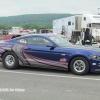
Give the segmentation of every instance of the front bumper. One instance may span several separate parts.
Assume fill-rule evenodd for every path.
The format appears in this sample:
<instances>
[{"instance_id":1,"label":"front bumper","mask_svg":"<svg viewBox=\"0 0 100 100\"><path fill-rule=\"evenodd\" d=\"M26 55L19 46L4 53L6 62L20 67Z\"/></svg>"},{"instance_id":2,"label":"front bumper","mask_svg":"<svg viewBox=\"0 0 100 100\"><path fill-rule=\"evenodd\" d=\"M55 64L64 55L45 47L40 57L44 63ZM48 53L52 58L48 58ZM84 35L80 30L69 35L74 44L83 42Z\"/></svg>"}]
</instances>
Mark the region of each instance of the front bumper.
<instances>
[{"instance_id":1,"label":"front bumper","mask_svg":"<svg viewBox=\"0 0 100 100\"><path fill-rule=\"evenodd\" d=\"M91 72L100 71L100 60L96 59L92 59L90 63L91 68L90 69Z\"/></svg>"},{"instance_id":2,"label":"front bumper","mask_svg":"<svg viewBox=\"0 0 100 100\"><path fill-rule=\"evenodd\" d=\"M99 65L95 68L94 72L99 72L100 70L100 65Z\"/></svg>"}]
</instances>

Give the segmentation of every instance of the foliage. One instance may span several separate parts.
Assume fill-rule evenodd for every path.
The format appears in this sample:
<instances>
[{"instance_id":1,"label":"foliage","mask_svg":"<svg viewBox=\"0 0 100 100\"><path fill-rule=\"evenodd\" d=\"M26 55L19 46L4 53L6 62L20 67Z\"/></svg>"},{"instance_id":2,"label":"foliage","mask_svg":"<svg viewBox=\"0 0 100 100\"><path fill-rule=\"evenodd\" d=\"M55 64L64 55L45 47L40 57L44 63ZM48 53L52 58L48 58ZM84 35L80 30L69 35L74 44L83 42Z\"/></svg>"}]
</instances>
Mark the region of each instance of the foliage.
<instances>
[{"instance_id":1,"label":"foliage","mask_svg":"<svg viewBox=\"0 0 100 100\"><path fill-rule=\"evenodd\" d=\"M28 23L21 26L22 27L25 29L39 29L37 28L41 27L36 24L32 23Z\"/></svg>"},{"instance_id":2,"label":"foliage","mask_svg":"<svg viewBox=\"0 0 100 100\"><path fill-rule=\"evenodd\" d=\"M0 25L0 29L5 29L6 26L4 25Z\"/></svg>"},{"instance_id":3,"label":"foliage","mask_svg":"<svg viewBox=\"0 0 100 100\"><path fill-rule=\"evenodd\" d=\"M30 14L24 15L12 16L4 17L0 17L0 24L5 25L7 25L5 26L11 28L13 26L20 26L26 29L30 29L34 28L38 29L36 28L48 28L48 29L52 28L52 24L53 20L61 18L68 17L73 15L75 14L71 14L67 13L69 14Z\"/></svg>"}]
</instances>

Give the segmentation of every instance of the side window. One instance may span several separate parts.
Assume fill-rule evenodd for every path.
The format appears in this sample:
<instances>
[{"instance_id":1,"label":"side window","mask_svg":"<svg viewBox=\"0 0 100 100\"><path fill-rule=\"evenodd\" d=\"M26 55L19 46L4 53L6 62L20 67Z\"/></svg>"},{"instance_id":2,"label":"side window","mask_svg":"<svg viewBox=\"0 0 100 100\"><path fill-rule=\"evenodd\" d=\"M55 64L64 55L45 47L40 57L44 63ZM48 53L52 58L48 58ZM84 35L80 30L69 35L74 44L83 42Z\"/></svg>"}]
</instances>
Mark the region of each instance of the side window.
<instances>
[{"instance_id":1,"label":"side window","mask_svg":"<svg viewBox=\"0 0 100 100\"><path fill-rule=\"evenodd\" d=\"M89 27L91 27L91 24L89 24Z\"/></svg>"},{"instance_id":2,"label":"side window","mask_svg":"<svg viewBox=\"0 0 100 100\"><path fill-rule=\"evenodd\" d=\"M86 21L86 17L85 16L83 20Z\"/></svg>"},{"instance_id":3,"label":"side window","mask_svg":"<svg viewBox=\"0 0 100 100\"><path fill-rule=\"evenodd\" d=\"M33 45L34 45L47 46L47 44L53 44L53 43L46 39L41 37L29 37L31 38L27 38L28 44Z\"/></svg>"},{"instance_id":4,"label":"side window","mask_svg":"<svg viewBox=\"0 0 100 100\"><path fill-rule=\"evenodd\" d=\"M70 22L69 20L68 25L71 25L71 21Z\"/></svg>"},{"instance_id":5,"label":"side window","mask_svg":"<svg viewBox=\"0 0 100 100\"><path fill-rule=\"evenodd\" d=\"M11 39L15 38L15 35L13 35Z\"/></svg>"},{"instance_id":6,"label":"side window","mask_svg":"<svg viewBox=\"0 0 100 100\"><path fill-rule=\"evenodd\" d=\"M11 39L22 36L20 35L13 35Z\"/></svg>"},{"instance_id":7,"label":"side window","mask_svg":"<svg viewBox=\"0 0 100 100\"><path fill-rule=\"evenodd\" d=\"M19 39L15 41L19 43L27 44L27 42L26 38L22 38L24 39Z\"/></svg>"}]
</instances>

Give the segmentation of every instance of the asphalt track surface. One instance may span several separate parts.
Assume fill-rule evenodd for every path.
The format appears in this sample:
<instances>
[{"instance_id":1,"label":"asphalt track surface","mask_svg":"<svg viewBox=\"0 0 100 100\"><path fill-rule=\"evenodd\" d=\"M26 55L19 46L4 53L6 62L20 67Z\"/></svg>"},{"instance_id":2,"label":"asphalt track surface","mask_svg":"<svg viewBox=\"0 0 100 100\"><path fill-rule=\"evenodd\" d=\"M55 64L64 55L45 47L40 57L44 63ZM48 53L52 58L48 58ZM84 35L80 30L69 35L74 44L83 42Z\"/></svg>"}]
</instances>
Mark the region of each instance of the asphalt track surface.
<instances>
[{"instance_id":1,"label":"asphalt track surface","mask_svg":"<svg viewBox=\"0 0 100 100\"><path fill-rule=\"evenodd\" d=\"M15 70L11 70L5 69L1 62L0 64L0 100L100 100L100 73L88 73L87 75L81 76L75 75L70 72L55 70L38 68L26 67L20 67L20 68Z\"/></svg>"}]
</instances>

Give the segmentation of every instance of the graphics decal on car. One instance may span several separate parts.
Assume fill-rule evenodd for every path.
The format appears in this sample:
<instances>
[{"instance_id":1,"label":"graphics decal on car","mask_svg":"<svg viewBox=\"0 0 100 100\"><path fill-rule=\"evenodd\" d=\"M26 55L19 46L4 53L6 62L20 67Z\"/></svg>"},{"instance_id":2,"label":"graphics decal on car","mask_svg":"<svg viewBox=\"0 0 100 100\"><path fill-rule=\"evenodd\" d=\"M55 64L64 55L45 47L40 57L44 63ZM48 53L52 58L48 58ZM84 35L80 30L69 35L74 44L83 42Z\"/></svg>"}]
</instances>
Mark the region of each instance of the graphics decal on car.
<instances>
[{"instance_id":1,"label":"graphics decal on car","mask_svg":"<svg viewBox=\"0 0 100 100\"><path fill-rule=\"evenodd\" d=\"M33 56L29 54L24 53L26 58L29 59L31 59L31 62L29 61L31 64L37 63L38 65L39 63L42 64L52 66L58 67L61 68L68 68L68 63L63 62L55 61L44 59L37 57Z\"/></svg>"},{"instance_id":2,"label":"graphics decal on car","mask_svg":"<svg viewBox=\"0 0 100 100\"><path fill-rule=\"evenodd\" d=\"M12 47L12 51L17 55L20 62L18 62L22 65L30 65L30 64L26 58L25 59L24 52L23 53L25 47L26 49L26 46L25 45L21 45L17 44Z\"/></svg>"},{"instance_id":3,"label":"graphics decal on car","mask_svg":"<svg viewBox=\"0 0 100 100\"><path fill-rule=\"evenodd\" d=\"M1 62L1 57L2 55L1 54L6 51L11 51L11 47L10 47L7 45L2 45L1 43L0 48L0 60Z\"/></svg>"},{"instance_id":4,"label":"graphics decal on car","mask_svg":"<svg viewBox=\"0 0 100 100\"><path fill-rule=\"evenodd\" d=\"M6 51L12 51L17 55L19 62L20 65L28 65L41 64L39 65L43 64L41 65L46 65L54 67L62 68L63 69L67 69L68 67L68 62L67 64L65 57L64 59L60 59L60 61L54 61L41 58L33 56L29 54L24 52L24 51L27 47L24 45L16 44L11 47L11 45L7 46L6 44L4 47L0 47L0 53L2 53Z\"/></svg>"},{"instance_id":5,"label":"graphics decal on car","mask_svg":"<svg viewBox=\"0 0 100 100\"><path fill-rule=\"evenodd\" d=\"M13 46L12 49L16 54L18 57L19 61L22 62L23 65L27 65L40 64L47 65L51 66L49 65L53 66L57 66L61 68L68 68L68 63L64 62L54 61L49 60L40 58L38 57L36 57L24 52L24 51L27 47L25 45L21 45L17 44ZM22 63L20 63L20 64L21 64Z\"/></svg>"}]
</instances>

